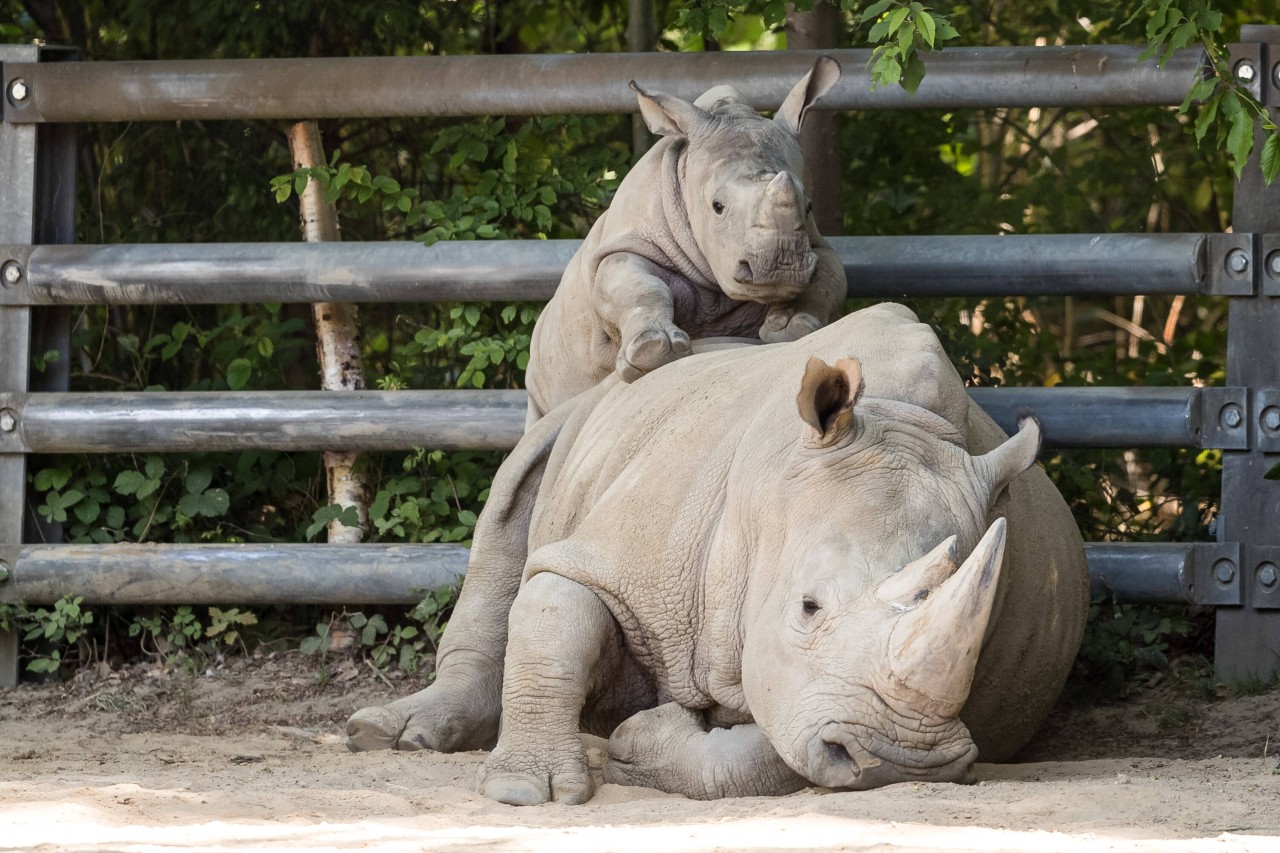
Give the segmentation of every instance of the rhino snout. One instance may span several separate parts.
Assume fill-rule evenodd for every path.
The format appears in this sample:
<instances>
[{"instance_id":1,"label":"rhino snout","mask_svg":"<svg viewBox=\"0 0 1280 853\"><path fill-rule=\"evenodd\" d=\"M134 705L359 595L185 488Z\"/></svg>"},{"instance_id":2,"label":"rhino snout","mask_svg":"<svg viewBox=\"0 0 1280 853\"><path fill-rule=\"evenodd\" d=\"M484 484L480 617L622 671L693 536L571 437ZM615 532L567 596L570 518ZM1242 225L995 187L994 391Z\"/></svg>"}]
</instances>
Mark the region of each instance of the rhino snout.
<instances>
[{"instance_id":1,"label":"rhino snout","mask_svg":"<svg viewBox=\"0 0 1280 853\"><path fill-rule=\"evenodd\" d=\"M860 745L851 727L840 723L830 723L818 731L809 742L805 776L811 781L823 787L853 790L868 790L903 781L960 782L970 781L977 751L971 743L957 755L937 766L902 767L872 755Z\"/></svg>"}]
</instances>

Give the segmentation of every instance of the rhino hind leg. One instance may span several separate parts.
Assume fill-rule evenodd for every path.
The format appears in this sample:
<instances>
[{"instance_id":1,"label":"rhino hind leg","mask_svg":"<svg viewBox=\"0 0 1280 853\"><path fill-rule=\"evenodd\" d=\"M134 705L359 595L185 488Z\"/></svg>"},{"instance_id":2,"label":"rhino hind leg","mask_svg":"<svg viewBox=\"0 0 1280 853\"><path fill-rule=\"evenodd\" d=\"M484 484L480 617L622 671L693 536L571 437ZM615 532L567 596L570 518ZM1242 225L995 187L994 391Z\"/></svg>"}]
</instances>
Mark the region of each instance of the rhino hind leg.
<instances>
[{"instance_id":1,"label":"rhino hind leg","mask_svg":"<svg viewBox=\"0 0 1280 853\"><path fill-rule=\"evenodd\" d=\"M538 421L499 469L490 491L490 498L477 522L466 579L439 648L435 682L424 690L384 705L362 708L347 722L348 748L354 751L385 749L452 751L487 748L496 741L501 711L502 668L507 641L507 617L518 590L528 553L528 531L535 498L556 438L576 407L565 404Z\"/></svg>"},{"instance_id":2,"label":"rhino hind leg","mask_svg":"<svg viewBox=\"0 0 1280 853\"><path fill-rule=\"evenodd\" d=\"M637 714L620 725L610 738L603 778L608 783L649 787L698 799L715 799L729 797L786 795L811 784L789 767L754 723L737 725L730 728L706 728L703 713L670 702Z\"/></svg>"},{"instance_id":3,"label":"rhino hind leg","mask_svg":"<svg viewBox=\"0 0 1280 853\"><path fill-rule=\"evenodd\" d=\"M594 789L579 723L587 700L597 685L610 677L617 653L622 649L621 633L608 608L589 587L545 571L525 582L511 610L510 633L503 683L503 726L497 744L480 772L479 788L487 798L513 805L535 805L552 801L568 804L582 804L590 798Z\"/></svg>"}]
</instances>

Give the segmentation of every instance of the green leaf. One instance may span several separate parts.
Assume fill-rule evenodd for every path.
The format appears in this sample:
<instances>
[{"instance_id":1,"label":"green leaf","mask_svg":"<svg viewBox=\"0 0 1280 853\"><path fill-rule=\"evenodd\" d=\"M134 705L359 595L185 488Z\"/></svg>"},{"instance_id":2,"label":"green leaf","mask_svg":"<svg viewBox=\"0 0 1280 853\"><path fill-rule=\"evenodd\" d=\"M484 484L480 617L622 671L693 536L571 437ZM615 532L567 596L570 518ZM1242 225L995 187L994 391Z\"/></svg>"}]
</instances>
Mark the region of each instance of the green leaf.
<instances>
[{"instance_id":1,"label":"green leaf","mask_svg":"<svg viewBox=\"0 0 1280 853\"><path fill-rule=\"evenodd\" d=\"M1241 110L1232 117L1230 129L1227 140L1227 149L1233 158L1233 167L1238 180L1253 148L1254 142L1253 135L1254 119L1247 111Z\"/></svg>"},{"instance_id":2,"label":"green leaf","mask_svg":"<svg viewBox=\"0 0 1280 853\"><path fill-rule=\"evenodd\" d=\"M888 34L893 34L898 32L910 13L909 7L900 7L889 14L887 19L888 23Z\"/></svg>"},{"instance_id":3,"label":"green leaf","mask_svg":"<svg viewBox=\"0 0 1280 853\"><path fill-rule=\"evenodd\" d=\"M247 384L252 371L252 364L246 358L238 358L233 360L228 364L226 372L226 379L228 387L233 390L243 389Z\"/></svg>"},{"instance_id":4,"label":"green leaf","mask_svg":"<svg viewBox=\"0 0 1280 853\"><path fill-rule=\"evenodd\" d=\"M1213 97L1203 105L1195 121L1195 133L1198 146L1207 132L1215 123L1222 97Z\"/></svg>"},{"instance_id":5,"label":"green leaf","mask_svg":"<svg viewBox=\"0 0 1280 853\"><path fill-rule=\"evenodd\" d=\"M100 504L91 498L78 503L74 508L74 513L81 522L86 525L93 524L97 519L101 510Z\"/></svg>"},{"instance_id":6,"label":"green leaf","mask_svg":"<svg viewBox=\"0 0 1280 853\"><path fill-rule=\"evenodd\" d=\"M1280 463L1278 463L1264 474L1264 479L1271 480L1280 480Z\"/></svg>"},{"instance_id":7,"label":"green leaf","mask_svg":"<svg viewBox=\"0 0 1280 853\"><path fill-rule=\"evenodd\" d=\"M265 358L270 358L273 354L275 350L274 342L268 337L265 336L258 339L256 346L257 351Z\"/></svg>"},{"instance_id":8,"label":"green leaf","mask_svg":"<svg viewBox=\"0 0 1280 853\"><path fill-rule=\"evenodd\" d=\"M928 12L922 11L917 13L916 24L916 28L925 42L930 48L934 48L936 33L936 25L931 15ZM918 80L915 87L911 87L907 90L914 92L918 84Z\"/></svg>"},{"instance_id":9,"label":"green leaf","mask_svg":"<svg viewBox=\"0 0 1280 853\"><path fill-rule=\"evenodd\" d=\"M1203 101L1208 98L1215 91L1217 84L1217 78L1210 77L1201 80L1191 87L1179 108L1179 112L1186 112L1193 102Z\"/></svg>"},{"instance_id":10,"label":"green leaf","mask_svg":"<svg viewBox=\"0 0 1280 853\"><path fill-rule=\"evenodd\" d=\"M876 18L896 2L894 0L878 0L862 12L862 20L871 20Z\"/></svg>"},{"instance_id":11,"label":"green leaf","mask_svg":"<svg viewBox=\"0 0 1280 853\"><path fill-rule=\"evenodd\" d=\"M185 479L184 484L187 492L191 494L198 494L205 491L211 483L212 477L212 470L206 467L200 467L191 471Z\"/></svg>"},{"instance_id":12,"label":"green leaf","mask_svg":"<svg viewBox=\"0 0 1280 853\"><path fill-rule=\"evenodd\" d=\"M140 472L134 471L123 471L118 474L114 484L114 488L117 493L124 495L135 495L145 482L149 479Z\"/></svg>"},{"instance_id":13,"label":"green leaf","mask_svg":"<svg viewBox=\"0 0 1280 853\"><path fill-rule=\"evenodd\" d=\"M107 508L106 517L106 525L111 528L122 528L125 523L125 512L123 507L113 505Z\"/></svg>"},{"instance_id":14,"label":"green leaf","mask_svg":"<svg viewBox=\"0 0 1280 853\"><path fill-rule=\"evenodd\" d=\"M925 66L918 53L913 52L907 61L903 69L901 83L902 88L911 94L915 94L925 75Z\"/></svg>"},{"instance_id":15,"label":"green leaf","mask_svg":"<svg viewBox=\"0 0 1280 853\"><path fill-rule=\"evenodd\" d=\"M1274 182L1280 172L1280 132L1273 130L1269 130L1266 135L1266 139L1261 154L1261 167L1264 179L1268 185Z\"/></svg>"}]
</instances>

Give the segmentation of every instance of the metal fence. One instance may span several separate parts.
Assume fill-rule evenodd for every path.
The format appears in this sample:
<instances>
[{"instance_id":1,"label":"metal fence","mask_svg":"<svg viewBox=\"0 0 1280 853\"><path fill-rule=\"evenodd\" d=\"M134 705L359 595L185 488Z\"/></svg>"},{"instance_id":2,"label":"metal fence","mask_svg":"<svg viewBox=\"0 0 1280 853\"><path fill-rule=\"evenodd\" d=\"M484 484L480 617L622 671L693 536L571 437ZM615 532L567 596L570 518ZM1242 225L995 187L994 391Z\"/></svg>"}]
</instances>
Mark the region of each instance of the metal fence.
<instances>
[{"instance_id":1,"label":"metal fence","mask_svg":"<svg viewBox=\"0 0 1280 853\"><path fill-rule=\"evenodd\" d=\"M524 392L479 391L152 393L67 393L67 358L40 374L29 369L31 353L68 349L70 305L98 304L545 299L551 294L576 242L415 243L71 245L74 231L74 147L76 122L634 112L629 78L691 99L712 83L731 80L758 109L773 109L815 57L807 52L181 61L78 63L61 51L33 46L2 46L3 120L0 127L0 512L0 599L39 603L76 593L92 604L259 603L410 603L418 591L458 577L465 568L466 550L449 545L38 545L38 519L24 516L27 454L270 449L506 449L523 431ZM1254 164L1236 191L1233 234L1117 234L986 237L838 238L833 241L858 296L1184 293L1230 296L1227 388L974 389L972 396L1008 430L1022 404L1034 406L1058 446L1222 448L1225 468L1218 542L1087 545L1092 583L1132 602L1188 602L1218 606L1217 663L1229 677L1261 677L1280 669L1280 483L1263 478L1280 453L1280 193L1262 186ZM1160 69L1131 46L949 49L929 60L927 77L914 98L894 88L870 90L866 50L831 51L847 71L823 106L829 109L1177 105L1196 78L1204 58L1198 50L1180 51ZM1280 27L1250 27L1233 50L1239 75L1270 108L1280 104ZM0 640L0 684L16 678L16 637Z\"/></svg>"}]
</instances>

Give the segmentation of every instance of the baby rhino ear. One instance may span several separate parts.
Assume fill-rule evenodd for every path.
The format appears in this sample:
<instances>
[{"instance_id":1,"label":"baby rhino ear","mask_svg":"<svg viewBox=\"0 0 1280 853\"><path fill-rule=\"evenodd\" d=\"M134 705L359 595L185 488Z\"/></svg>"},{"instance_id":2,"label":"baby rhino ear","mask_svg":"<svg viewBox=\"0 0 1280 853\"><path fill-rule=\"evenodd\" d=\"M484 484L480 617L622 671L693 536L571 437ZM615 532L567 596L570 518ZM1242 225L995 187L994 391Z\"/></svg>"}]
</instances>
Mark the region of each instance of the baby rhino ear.
<instances>
[{"instance_id":1,"label":"baby rhino ear","mask_svg":"<svg viewBox=\"0 0 1280 853\"><path fill-rule=\"evenodd\" d=\"M705 110L678 97L659 92L647 93L634 80L629 83L630 88L636 92L642 117L650 131L657 135L690 137L696 135L713 120Z\"/></svg>"},{"instance_id":2,"label":"baby rhino ear","mask_svg":"<svg viewBox=\"0 0 1280 853\"><path fill-rule=\"evenodd\" d=\"M833 88L841 76L842 70L838 62L829 56L820 56L812 68L792 89L775 115L774 120L794 135L798 136L806 113L819 99Z\"/></svg>"},{"instance_id":3,"label":"baby rhino ear","mask_svg":"<svg viewBox=\"0 0 1280 853\"><path fill-rule=\"evenodd\" d=\"M864 386L860 362L855 358L843 358L830 365L815 357L811 357L806 366L797 400L799 415L812 431L811 437L820 447L829 447L852 433L854 423L852 408L863 391Z\"/></svg>"}]
</instances>

